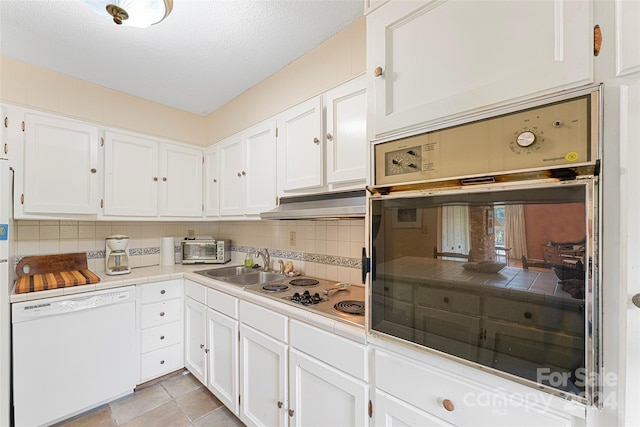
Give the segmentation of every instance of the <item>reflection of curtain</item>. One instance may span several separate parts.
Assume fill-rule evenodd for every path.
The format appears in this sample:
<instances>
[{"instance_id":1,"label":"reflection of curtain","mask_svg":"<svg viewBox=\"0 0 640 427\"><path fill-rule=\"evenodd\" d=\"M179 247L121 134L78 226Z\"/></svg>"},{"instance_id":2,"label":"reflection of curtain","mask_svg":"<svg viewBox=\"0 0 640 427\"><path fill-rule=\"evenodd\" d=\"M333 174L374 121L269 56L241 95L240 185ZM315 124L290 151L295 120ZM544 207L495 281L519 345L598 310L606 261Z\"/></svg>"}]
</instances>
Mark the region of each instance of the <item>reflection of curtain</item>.
<instances>
[{"instance_id":1,"label":"reflection of curtain","mask_svg":"<svg viewBox=\"0 0 640 427\"><path fill-rule=\"evenodd\" d=\"M441 247L443 252L452 252L464 254L468 254L470 249L469 213L469 206L443 206L441 211L442 215L442 236Z\"/></svg>"},{"instance_id":2,"label":"reflection of curtain","mask_svg":"<svg viewBox=\"0 0 640 427\"><path fill-rule=\"evenodd\" d=\"M527 257L526 234L524 212L524 205L507 205L505 208L505 223L504 227L505 233L505 245L507 248L511 248L509 256L513 258L519 259L523 256Z\"/></svg>"}]
</instances>

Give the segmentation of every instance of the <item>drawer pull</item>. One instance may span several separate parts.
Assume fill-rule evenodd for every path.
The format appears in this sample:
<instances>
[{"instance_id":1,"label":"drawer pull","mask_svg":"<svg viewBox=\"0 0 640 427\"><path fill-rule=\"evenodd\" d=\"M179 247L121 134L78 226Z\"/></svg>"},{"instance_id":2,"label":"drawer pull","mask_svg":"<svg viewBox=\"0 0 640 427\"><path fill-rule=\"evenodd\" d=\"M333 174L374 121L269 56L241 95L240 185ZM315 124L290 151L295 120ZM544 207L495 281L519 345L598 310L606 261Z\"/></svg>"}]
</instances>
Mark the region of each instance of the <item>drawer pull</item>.
<instances>
[{"instance_id":1,"label":"drawer pull","mask_svg":"<svg viewBox=\"0 0 640 427\"><path fill-rule=\"evenodd\" d=\"M449 303L449 301L450 301L448 297L446 297L443 299L444 303Z\"/></svg>"},{"instance_id":2,"label":"drawer pull","mask_svg":"<svg viewBox=\"0 0 640 427\"><path fill-rule=\"evenodd\" d=\"M525 311L524 316L526 319L530 319L532 318L532 314L530 312L526 312Z\"/></svg>"},{"instance_id":3,"label":"drawer pull","mask_svg":"<svg viewBox=\"0 0 640 427\"><path fill-rule=\"evenodd\" d=\"M163 317L165 314L165 312L160 312L160 316Z\"/></svg>"},{"instance_id":4,"label":"drawer pull","mask_svg":"<svg viewBox=\"0 0 640 427\"><path fill-rule=\"evenodd\" d=\"M448 399L444 399L442 403L445 410L449 411L450 412L454 411L455 407L452 401Z\"/></svg>"},{"instance_id":5,"label":"drawer pull","mask_svg":"<svg viewBox=\"0 0 640 427\"><path fill-rule=\"evenodd\" d=\"M164 340L165 338L165 337L163 334L161 337L160 335L160 340Z\"/></svg>"},{"instance_id":6,"label":"drawer pull","mask_svg":"<svg viewBox=\"0 0 640 427\"><path fill-rule=\"evenodd\" d=\"M162 359L160 362L161 365L165 363L164 359L163 361Z\"/></svg>"},{"instance_id":7,"label":"drawer pull","mask_svg":"<svg viewBox=\"0 0 640 427\"><path fill-rule=\"evenodd\" d=\"M163 289L163 290L160 291L160 294L163 295L167 292Z\"/></svg>"},{"instance_id":8,"label":"drawer pull","mask_svg":"<svg viewBox=\"0 0 640 427\"><path fill-rule=\"evenodd\" d=\"M280 410L283 406L283 403L280 401L277 402L277 406Z\"/></svg>"}]
</instances>

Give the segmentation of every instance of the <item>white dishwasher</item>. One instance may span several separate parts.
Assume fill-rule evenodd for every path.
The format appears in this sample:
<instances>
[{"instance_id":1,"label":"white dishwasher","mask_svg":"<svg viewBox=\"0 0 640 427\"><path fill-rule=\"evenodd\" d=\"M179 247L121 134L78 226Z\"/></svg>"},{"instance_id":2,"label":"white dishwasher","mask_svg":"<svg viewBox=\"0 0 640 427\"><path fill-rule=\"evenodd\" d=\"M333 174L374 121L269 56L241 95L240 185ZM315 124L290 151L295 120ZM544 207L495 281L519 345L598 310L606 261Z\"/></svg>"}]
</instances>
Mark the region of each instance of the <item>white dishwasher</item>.
<instances>
[{"instance_id":1,"label":"white dishwasher","mask_svg":"<svg viewBox=\"0 0 640 427\"><path fill-rule=\"evenodd\" d=\"M136 384L135 321L135 286L120 288L12 304L13 393L15 425L20 427L48 425L132 392Z\"/></svg>"}]
</instances>

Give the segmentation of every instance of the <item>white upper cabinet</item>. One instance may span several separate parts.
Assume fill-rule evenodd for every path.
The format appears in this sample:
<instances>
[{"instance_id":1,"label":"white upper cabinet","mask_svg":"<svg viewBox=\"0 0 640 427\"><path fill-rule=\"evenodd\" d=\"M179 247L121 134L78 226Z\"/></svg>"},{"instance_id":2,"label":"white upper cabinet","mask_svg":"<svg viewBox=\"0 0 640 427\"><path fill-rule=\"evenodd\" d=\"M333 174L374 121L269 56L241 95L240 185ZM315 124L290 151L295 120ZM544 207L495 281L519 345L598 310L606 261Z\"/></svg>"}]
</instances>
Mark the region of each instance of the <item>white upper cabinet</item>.
<instances>
[{"instance_id":1,"label":"white upper cabinet","mask_svg":"<svg viewBox=\"0 0 640 427\"><path fill-rule=\"evenodd\" d=\"M378 8L367 16L367 66L368 86L371 91L369 117L373 119L371 137L381 138L394 133L444 123L447 119L470 114L489 108L593 82L593 44L592 1L545 0L528 2L510 1L391 1Z\"/></svg>"},{"instance_id":2,"label":"white upper cabinet","mask_svg":"<svg viewBox=\"0 0 640 427\"><path fill-rule=\"evenodd\" d=\"M201 217L203 208L202 201L202 181L203 153L201 149L164 143L160 144L160 174L161 178L160 185L160 216L186 217Z\"/></svg>"},{"instance_id":3,"label":"white upper cabinet","mask_svg":"<svg viewBox=\"0 0 640 427\"><path fill-rule=\"evenodd\" d=\"M105 135L105 176L104 215L115 216L156 216L158 212L157 206L158 194L158 142L131 135L107 131Z\"/></svg>"},{"instance_id":4,"label":"white upper cabinet","mask_svg":"<svg viewBox=\"0 0 640 427\"><path fill-rule=\"evenodd\" d=\"M324 185L324 153L322 129L322 97L317 97L302 103L282 113L278 118L278 161L279 187L283 192L321 187Z\"/></svg>"},{"instance_id":5,"label":"white upper cabinet","mask_svg":"<svg viewBox=\"0 0 640 427\"><path fill-rule=\"evenodd\" d=\"M366 177L366 164L368 143L366 129L367 97L365 76L361 76L324 94L324 104L326 108L326 137L327 161L326 168L328 184L336 184L355 181L364 181Z\"/></svg>"},{"instance_id":6,"label":"white upper cabinet","mask_svg":"<svg viewBox=\"0 0 640 427\"><path fill-rule=\"evenodd\" d=\"M219 143L220 175L221 180L220 197L220 216L231 216L255 215L275 207L276 187L276 129L274 120L267 120L227 139Z\"/></svg>"},{"instance_id":7,"label":"white upper cabinet","mask_svg":"<svg viewBox=\"0 0 640 427\"><path fill-rule=\"evenodd\" d=\"M202 172L203 154L201 149L166 143L129 134L106 131L105 136L105 173L104 216L141 217L159 216L168 217L202 217Z\"/></svg>"},{"instance_id":8,"label":"white upper cabinet","mask_svg":"<svg viewBox=\"0 0 640 427\"><path fill-rule=\"evenodd\" d=\"M275 207L276 187L276 125L274 120L268 120L251 128L244 132L245 154L245 165L246 173L244 177L245 197L245 214L257 214Z\"/></svg>"},{"instance_id":9,"label":"white upper cabinet","mask_svg":"<svg viewBox=\"0 0 640 427\"><path fill-rule=\"evenodd\" d=\"M205 161L204 196L204 216L211 217L219 216L219 203L220 179L219 149L218 145L213 145L206 150L205 155Z\"/></svg>"},{"instance_id":10,"label":"white upper cabinet","mask_svg":"<svg viewBox=\"0 0 640 427\"><path fill-rule=\"evenodd\" d=\"M29 114L25 114L24 143L24 195L16 194L16 198L23 198L23 213L28 214L89 214L96 215L98 210L98 197L97 193L98 177L98 128L92 125L65 119ZM21 217L18 208L16 217Z\"/></svg>"}]
</instances>

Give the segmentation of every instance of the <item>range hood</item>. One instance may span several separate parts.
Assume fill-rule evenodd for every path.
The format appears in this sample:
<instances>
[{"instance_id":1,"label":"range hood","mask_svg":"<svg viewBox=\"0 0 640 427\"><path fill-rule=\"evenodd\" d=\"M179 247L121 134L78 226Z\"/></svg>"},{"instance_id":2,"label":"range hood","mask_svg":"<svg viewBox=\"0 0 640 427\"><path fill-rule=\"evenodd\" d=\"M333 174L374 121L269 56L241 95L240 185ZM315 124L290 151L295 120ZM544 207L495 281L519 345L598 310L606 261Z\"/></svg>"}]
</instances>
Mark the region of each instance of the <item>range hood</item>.
<instances>
[{"instance_id":1,"label":"range hood","mask_svg":"<svg viewBox=\"0 0 640 427\"><path fill-rule=\"evenodd\" d=\"M364 218L366 210L366 189L351 191L326 193L302 196L293 196L280 198L279 206L272 210L260 214L261 219L278 220L304 219L308 220L323 219Z\"/></svg>"}]
</instances>

